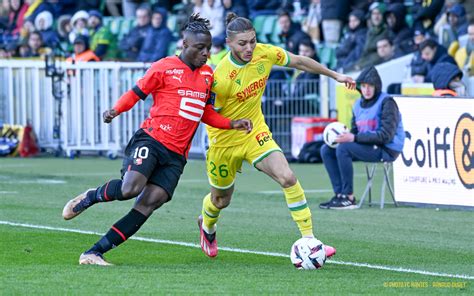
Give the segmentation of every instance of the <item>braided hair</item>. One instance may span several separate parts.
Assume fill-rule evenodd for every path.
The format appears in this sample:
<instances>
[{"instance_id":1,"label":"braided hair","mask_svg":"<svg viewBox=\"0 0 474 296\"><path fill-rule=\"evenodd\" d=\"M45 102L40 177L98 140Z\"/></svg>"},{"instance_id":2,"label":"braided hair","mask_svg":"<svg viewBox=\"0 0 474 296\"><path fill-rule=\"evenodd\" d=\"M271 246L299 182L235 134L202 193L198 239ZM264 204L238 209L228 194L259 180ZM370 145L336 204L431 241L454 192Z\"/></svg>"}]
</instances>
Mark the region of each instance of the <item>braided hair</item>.
<instances>
[{"instance_id":1,"label":"braided hair","mask_svg":"<svg viewBox=\"0 0 474 296\"><path fill-rule=\"evenodd\" d=\"M191 15L188 19L187 23L184 25L183 29L183 33L189 32L192 33L197 33L210 34L209 28L210 26L210 21L207 19L200 16L199 13L196 13Z\"/></svg>"},{"instance_id":2,"label":"braided hair","mask_svg":"<svg viewBox=\"0 0 474 296\"><path fill-rule=\"evenodd\" d=\"M227 36L232 36L236 34L252 30L256 31L255 30L252 23L249 19L243 17L239 17L236 13L231 12L227 14L226 21L226 32Z\"/></svg>"}]
</instances>

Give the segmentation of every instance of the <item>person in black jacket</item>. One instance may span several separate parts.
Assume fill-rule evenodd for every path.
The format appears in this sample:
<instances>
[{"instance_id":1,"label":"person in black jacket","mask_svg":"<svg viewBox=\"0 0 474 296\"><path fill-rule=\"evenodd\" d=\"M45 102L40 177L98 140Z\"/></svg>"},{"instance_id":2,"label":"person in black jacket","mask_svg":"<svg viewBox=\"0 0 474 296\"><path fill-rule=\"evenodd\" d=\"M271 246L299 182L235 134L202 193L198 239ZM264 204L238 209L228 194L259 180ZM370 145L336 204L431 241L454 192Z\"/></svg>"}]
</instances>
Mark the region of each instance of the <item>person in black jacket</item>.
<instances>
[{"instance_id":1,"label":"person in black jacket","mask_svg":"<svg viewBox=\"0 0 474 296\"><path fill-rule=\"evenodd\" d=\"M431 39L427 39L422 43L420 45L420 51L422 59L427 62L427 75L424 82L431 82L431 71L434 66L438 63L445 62L451 63L457 65L455 61L447 52L446 48L439 44L435 41Z\"/></svg>"},{"instance_id":2,"label":"person in black jacket","mask_svg":"<svg viewBox=\"0 0 474 296\"><path fill-rule=\"evenodd\" d=\"M300 24L292 21L291 17L288 11L284 10L280 10L278 16L278 25L281 31L279 35L280 43L285 44L285 49L297 55L299 49L299 45L301 41L306 39L311 41L311 37L307 34L301 30Z\"/></svg>"},{"instance_id":3,"label":"person in black jacket","mask_svg":"<svg viewBox=\"0 0 474 296\"><path fill-rule=\"evenodd\" d=\"M433 96L453 97L460 96L466 96L466 87L461 80L463 76L462 72L457 66L450 63L443 62L435 65L432 70L431 77L435 91L434 90Z\"/></svg>"},{"instance_id":4,"label":"person in black jacket","mask_svg":"<svg viewBox=\"0 0 474 296\"><path fill-rule=\"evenodd\" d=\"M384 14L388 29L388 34L389 38L393 41L395 48L396 55L400 56L412 52L411 44L412 32L409 28L405 20L406 13L405 6L400 3L394 3L390 4Z\"/></svg>"},{"instance_id":5,"label":"person in black jacket","mask_svg":"<svg viewBox=\"0 0 474 296\"><path fill-rule=\"evenodd\" d=\"M124 54L124 56L126 59L134 61L137 57L140 50L147 35L147 33L150 27L151 13L150 7L147 5L142 5L138 7L135 13L137 22L136 26L120 41L119 47Z\"/></svg>"},{"instance_id":6,"label":"person in black jacket","mask_svg":"<svg viewBox=\"0 0 474 296\"><path fill-rule=\"evenodd\" d=\"M337 64L337 68L342 68L346 70L351 68L361 56L366 41L367 31L365 22L364 11L357 9L352 11L349 15L348 30L344 35L339 46L336 49Z\"/></svg>"},{"instance_id":7,"label":"person in black jacket","mask_svg":"<svg viewBox=\"0 0 474 296\"><path fill-rule=\"evenodd\" d=\"M167 27L167 12L164 8L156 7L153 11L152 15L151 26L148 30L145 39L138 55L137 60L143 62L154 62L166 56L167 56L169 44L170 44L173 38L172 33Z\"/></svg>"},{"instance_id":8,"label":"person in black jacket","mask_svg":"<svg viewBox=\"0 0 474 296\"><path fill-rule=\"evenodd\" d=\"M334 149L324 144L321 149L321 156L330 178L335 195L330 201L320 204L321 209L351 209L356 208L356 200L353 189L353 169L352 160L358 160L369 162L394 161L400 154L403 149L405 134L400 113L395 100L382 90L382 81L375 67L370 67L363 70L357 79L357 89L361 94L361 98L354 103L353 110L352 127L350 132L339 135L335 141L340 144Z\"/></svg>"}]
</instances>

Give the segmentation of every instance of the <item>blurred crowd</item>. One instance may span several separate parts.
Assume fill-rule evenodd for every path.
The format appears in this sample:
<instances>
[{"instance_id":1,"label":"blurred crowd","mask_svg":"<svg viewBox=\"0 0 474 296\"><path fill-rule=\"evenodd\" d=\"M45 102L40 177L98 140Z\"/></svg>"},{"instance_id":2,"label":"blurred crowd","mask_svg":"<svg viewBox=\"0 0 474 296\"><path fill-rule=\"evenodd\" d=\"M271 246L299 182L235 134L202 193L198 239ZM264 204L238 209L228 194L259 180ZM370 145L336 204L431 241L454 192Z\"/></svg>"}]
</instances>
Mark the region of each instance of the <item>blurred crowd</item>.
<instances>
[{"instance_id":1,"label":"blurred crowd","mask_svg":"<svg viewBox=\"0 0 474 296\"><path fill-rule=\"evenodd\" d=\"M472 1L452 0L375 1L367 0L199 0L177 1L152 0L148 1L134 0L0 0L0 58L26 58L39 57L52 51L60 52L73 62L82 61L123 60L129 61L152 62L180 50L182 43L180 36L180 27L191 13L198 12L211 21L213 42L211 65L215 65L226 54L224 17L230 10L253 21L257 30L264 30L269 20L274 19L274 27L264 35L257 33L271 43L285 47L290 52L310 56L316 60L320 59L320 50L328 48L334 52L334 63L327 66L347 72L358 71L368 66L380 64L407 54L415 53L411 66L412 80L418 82L431 81L431 76L437 63L448 63L473 76L474 54L474 26L472 14L474 7ZM126 30L113 30L111 23L120 19L124 22L114 22L120 26L126 23L131 24Z\"/></svg>"}]
</instances>

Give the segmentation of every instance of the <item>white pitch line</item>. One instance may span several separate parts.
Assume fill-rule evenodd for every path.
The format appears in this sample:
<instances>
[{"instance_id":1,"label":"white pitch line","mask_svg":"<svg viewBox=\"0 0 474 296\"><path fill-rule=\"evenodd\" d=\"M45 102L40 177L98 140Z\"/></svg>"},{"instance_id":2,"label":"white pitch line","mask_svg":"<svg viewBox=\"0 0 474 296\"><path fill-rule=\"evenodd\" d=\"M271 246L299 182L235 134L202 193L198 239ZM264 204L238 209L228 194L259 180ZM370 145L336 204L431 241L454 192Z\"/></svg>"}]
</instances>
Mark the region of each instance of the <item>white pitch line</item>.
<instances>
[{"instance_id":1,"label":"white pitch line","mask_svg":"<svg viewBox=\"0 0 474 296\"><path fill-rule=\"evenodd\" d=\"M18 192L16 191L0 191L0 194L18 194Z\"/></svg>"},{"instance_id":2,"label":"white pitch line","mask_svg":"<svg viewBox=\"0 0 474 296\"><path fill-rule=\"evenodd\" d=\"M304 189L304 192L307 193L323 193L332 192L332 190L330 189ZM267 190L265 191L260 191L257 193L264 194L279 194L284 192L281 190Z\"/></svg>"},{"instance_id":3,"label":"white pitch line","mask_svg":"<svg viewBox=\"0 0 474 296\"><path fill-rule=\"evenodd\" d=\"M463 279L474 280L474 276L461 274L453 274L433 272L428 271L411 269L407 268L376 265L365 263L348 262L342 261L330 260L326 263L367 268L371 269L382 270L404 273L409 273L433 276ZM66 228L20 223L0 220L0 225L4 225L29 228L46 230L68 232L72 233L96 235L101 236L104 234L97 232ZM175 241L157 239L133 236L128 239L132 240L175 245L197 248L201 248L199 244ZM232 252L278 257L288 258L290 255L279 253L258 251L226 247L219 247L220 250Z\"/></svg>"},{"instance_id":4,"label":"white pitch line","mask_svg":"<svg viewBox=\"0 0 474 296\"><path fill-rule=\"evenodd\" d=\"M1 180L0 178L0 183L9 184L55 184L63 184L67 183L66 181L62 180L49 179L45 179L21 180L22 179L17 180L6 178L2 178Z\"/></svg>"}]
</instances>

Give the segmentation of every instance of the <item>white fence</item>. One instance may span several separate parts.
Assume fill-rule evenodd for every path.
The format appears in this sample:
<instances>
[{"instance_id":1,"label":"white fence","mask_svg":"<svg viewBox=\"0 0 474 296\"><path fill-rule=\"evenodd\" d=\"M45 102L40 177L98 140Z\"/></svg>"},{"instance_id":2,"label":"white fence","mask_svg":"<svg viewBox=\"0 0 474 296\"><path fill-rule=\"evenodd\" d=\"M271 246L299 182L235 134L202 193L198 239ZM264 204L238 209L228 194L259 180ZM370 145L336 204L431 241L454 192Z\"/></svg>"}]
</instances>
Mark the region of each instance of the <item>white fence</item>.
<instances>
[{"instance_id":1,"label":"white fence","mask_svg":"<svg viewBox=\"0 0 474 296\"><path fill-rule=\"evenodd\" d=\"M0 60L0 123L25 125L29 121L34 126L41 148L58 150L59 146L70 156L79 151L117 152L121 151L147 114L153 100L140 101L132 110L123 114L108 125L102 122L102 112L111 107L120 95L134 86L137 79L143 75L147 65L140 63L121 63L107 62L78 64L74 65L63 63L58 64L64 71L65 75L61 82L55 84L46 74L44 61ZM319 101L317 81L300 81L296 84L286 80L268 82L262 108L275 139L289 156L291 149L291 121L294 116L318 116L321 109L327 112L327 105ZM190 153L202 154L205 149L206 136L204 127L200 126L193 141ZM55 98L52 91L56 87L56 92L61 92L61 99ZM62 113L59 118L59 105L60 101Z\"/></svg>"}]
</instances>

